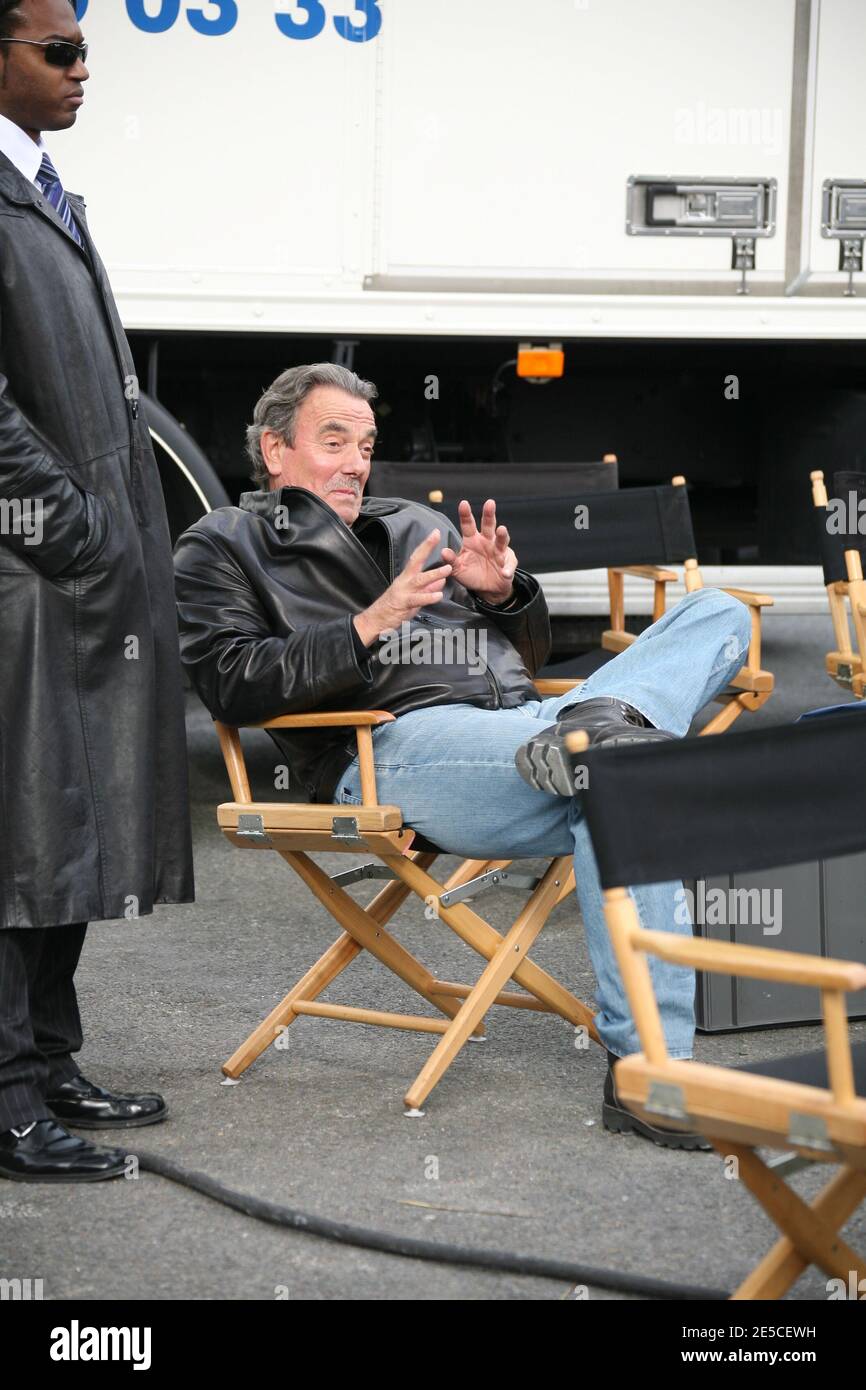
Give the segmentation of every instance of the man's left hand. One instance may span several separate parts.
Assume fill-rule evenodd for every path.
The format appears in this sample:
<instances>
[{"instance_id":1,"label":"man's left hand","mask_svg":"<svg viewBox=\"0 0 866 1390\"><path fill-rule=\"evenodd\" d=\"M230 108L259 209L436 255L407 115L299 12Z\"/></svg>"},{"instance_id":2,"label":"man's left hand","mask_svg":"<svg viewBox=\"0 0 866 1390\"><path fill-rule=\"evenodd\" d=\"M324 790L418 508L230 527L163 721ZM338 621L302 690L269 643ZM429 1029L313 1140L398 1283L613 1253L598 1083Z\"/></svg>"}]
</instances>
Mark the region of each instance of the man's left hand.
<instances>
[{"instance_id":1,"label":"man's left hand","mask_svg":"<svg viewBox=\"0 0 866 1390\"><path fill-rule=\"evenodd\" d=\"M458 552L444 547L441 553L444 561L452 566L452 577L488 604L499 605L506 603L513 595L513 579L517 566L516 555L509 545L509 534L506 526L496 524L496 503L490 498L484 503L479 530L468 501L464 499L459 503L459 515L463 541L462 549Z\"/></svg>"}]
</instances>

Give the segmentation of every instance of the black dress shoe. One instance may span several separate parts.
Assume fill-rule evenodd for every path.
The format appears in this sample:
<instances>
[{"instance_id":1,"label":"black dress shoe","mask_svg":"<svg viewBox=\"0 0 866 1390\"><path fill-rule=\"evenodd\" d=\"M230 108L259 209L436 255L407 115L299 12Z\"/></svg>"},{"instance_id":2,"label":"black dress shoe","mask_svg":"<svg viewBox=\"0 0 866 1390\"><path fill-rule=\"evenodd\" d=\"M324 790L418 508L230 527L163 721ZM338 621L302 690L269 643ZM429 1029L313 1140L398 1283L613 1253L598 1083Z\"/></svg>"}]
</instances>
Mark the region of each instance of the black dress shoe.
<instances>
[{"instance_id":1,"label":"black dress shoe","mask_svg":"<svg viewBox=\"0 0 866 1390\"><path fill-rule=\"evenodd\" d=\"M70 1133L53 1119L42 1119L29 1126L0 1133L0 1177L23 1182L93 1182L121 1176L125 1172L126 1155L122 1149L101 1149Z\"/></svg>"},{"instance_id":2,"label":"black dress shoe","mask_svg":"<svg viewBox=\"0 0 866 1390\"><path fill-rule=\"evenodd\" d=\"M580 755L569 752L565 745L565 735L581 730L587 733L591 746L620 746L673 739L676 735L652 726L639 711L622 701L612 697L597 697L568 708L558 722L546 728L528 740L518 751L515 758L517 769L525 781L538 790L565 796L573 796L576 790L574 774Z\"/></svg>"},{"instance_id":3,"label":"black dress shoe","mask_svg":"<svg viewBox=\"0 0 866 1390\"><path fill-rule=\"evenodd\" d=\"M604 1087L603 1110L603 1122L605 1129L620 1133L633 1133L649 1139L657 1145L673 1149L698 1150L709 1151L714 1147L701 1135L695 1132L682 1132L655 1127L629 1109L618 1096L612 1069L619 1058L608 1051L608 1070Z\"/></svg>"},{"instance_id":4,"label":"black dress shoe","mask_svg":"<svg viewBox=\"0 0 866 1390\"><path fill-rule=\"evenodd\" d=\"M115 1095L78 1075L53 1090L44 1100L58 1119L75 1128L96 1129L126 1128L143 1126L161 1122L168 1112L164 1099L159 1094Z\"/></svg>"}]
</instances>

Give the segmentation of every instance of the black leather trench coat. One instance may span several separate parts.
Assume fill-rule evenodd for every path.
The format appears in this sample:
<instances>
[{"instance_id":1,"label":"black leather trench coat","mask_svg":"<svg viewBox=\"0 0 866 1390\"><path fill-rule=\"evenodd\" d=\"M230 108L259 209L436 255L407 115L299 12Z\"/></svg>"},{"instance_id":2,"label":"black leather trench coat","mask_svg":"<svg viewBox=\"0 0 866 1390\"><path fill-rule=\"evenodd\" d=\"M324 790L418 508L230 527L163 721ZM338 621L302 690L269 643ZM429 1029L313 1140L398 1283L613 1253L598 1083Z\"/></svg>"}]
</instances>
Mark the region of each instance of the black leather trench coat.
<instances>
[{"instance_id":1,"label":"black leather trench coat","mask_svg":"<svg viewBox=\"0 0 866 1390\"><path fill-rule=\"evenodd\" d=\"M187 902L194 898L185 739L170 542L157 467L137 398L135 370L107 279L88 233L83 201L68 195L87 250L82 250L34 186L0 153L0 928L32 928L148 914L156 902Z\"/></svg>"},{"instance_id":2,"label":"black leather trench coat","mask_svg":"<svg viewBox=\"0 0 866 1390\"><path fill-rule=\"evenodd\" d=\"M445 582L443 600L419 613L409 626L405 650L410 654L414 636L445 630L424 661L384 660L381 646L359 655L352 633L352 618L377 599L435 525L442 536L426 567L441 564L441 546L460 550L463 541L447 517L422 505L399 499L364 499L360 517L377 519L387 537L388 573L379 568L353 530L318 495L299 487L244 493L239 507L218 508L186 531L176 544L175 563L183 664L212 716L233 724L258 722L282 713L381 708L397 716L422 707L464 702L488 709L512 707L539 697L530 679L548 657L551 637L547 605L537 580L519 569L515 578L518 601L514 608L501 612L473 596L452 576ZM350 730L311 730L270 735L286 757L293 778L312 800L330 801L334 784L357 750Z\"/></svg>"}]
</instances>

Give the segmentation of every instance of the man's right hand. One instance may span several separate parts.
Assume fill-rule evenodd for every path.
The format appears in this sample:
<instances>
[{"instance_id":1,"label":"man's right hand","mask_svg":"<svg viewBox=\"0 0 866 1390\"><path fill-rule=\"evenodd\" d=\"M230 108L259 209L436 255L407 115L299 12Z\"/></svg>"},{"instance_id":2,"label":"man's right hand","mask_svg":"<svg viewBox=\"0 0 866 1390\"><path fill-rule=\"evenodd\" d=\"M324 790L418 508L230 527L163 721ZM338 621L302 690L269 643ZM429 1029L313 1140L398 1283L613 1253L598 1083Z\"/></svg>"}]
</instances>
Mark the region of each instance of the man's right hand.
<instances>
[{"instance_id":1,"label":"man's right hand","mask_svg":"<svg viewBox=\"0 0 866 1390\"><path fill-rule=\"evenodd\" d=\"M440 537L439 529L434 529L413 552L405 568L373 604L353 619L356 630L366 646L372 645L383 631L400 629L402 622L415 617L422 607L438 602L443 598L445 582L452 571L450 563L424 571L423 566L438 544Z\"/></svg>"}]
</instances>

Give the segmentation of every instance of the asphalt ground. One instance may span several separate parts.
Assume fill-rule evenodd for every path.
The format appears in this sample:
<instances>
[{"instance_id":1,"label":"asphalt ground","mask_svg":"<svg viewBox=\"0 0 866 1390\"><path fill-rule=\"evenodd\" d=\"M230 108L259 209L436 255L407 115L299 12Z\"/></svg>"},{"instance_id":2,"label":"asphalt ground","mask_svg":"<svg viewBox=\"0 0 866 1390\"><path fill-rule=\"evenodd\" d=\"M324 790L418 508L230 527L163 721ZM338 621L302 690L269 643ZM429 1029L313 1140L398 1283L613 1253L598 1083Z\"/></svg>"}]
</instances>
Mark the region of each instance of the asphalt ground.
<instances>
[{"instance_id":1,"label":"asphalt ground","mask_svg":"<svg viewBox=\"0 0 866 1390\"><path fill-rule=\"evenodd\" d=\"M775 1240L774 1228L716 1155L664 1151L639 1138L608 1134L600 1124L605 1055L576 1047L574 1031L556 1017L495 1009L485 1044L466 1048L433 1093L420 1120L403 1116L402 1094L432 1048L429 1037L308 1018L294 1022L283 1051L269 1049L236 1085L224 1086L219 1066L335 937L335 925L275 854L233 849L215 827L215 806L230 796L211 720L191 695L188 716L198 899L194 906L164 907L138 921L92 926L78 975L86 1038L80 1066L89 1077L120 1090L160 1089L172 1107L167 1123L121 1135L130 1149L156 1152L252 1195L339 1220L450 1244L490 1247L723 1288L733 1288ZM258 1223L147 1172L137 1178L78 1187L0 1183L0 1277L42 1279L45 1299L561 1300L576 1296L567 1283L430 1264L352 1248ZM742 718L739 728L786 722L805 709L850 699L822 674L829 619L767 616L764 664L777 674L778 691L762 712ZM556 908L532 955L584 998L592 999L593 982L575 902ZM479 960L439 923L426 921L417 904L406 905L394 920L399 938L444 978L474 980ZM822 1030L809 1026L697 1037L697 1058L730 1064L819 1046ZM324 996L368 1007L412 1011L410 992L364 956ZM475 903L498 930L508 928L519 897L497 889ZM826 1300L826 1278L811 1268L789 1297ZM250 747L250 768L266 776L274 758L264 734ZM827 1176L817 1167L792 1179L796 1189L809 1197ZM866 1208L846 1228L855 1250L866 1245ZM333 855L320 861L333 873L363 860ZM365 902L380 885L366 883L351 891ZM592 1300L623 1297L591 1286ZM851 1034L866 1039L866 1024L856 1023ZM442 878L457 861L440 861Z\"/></svg>"}]
</instances>

